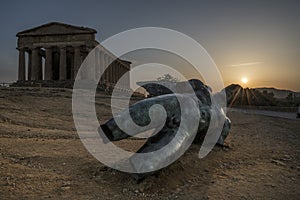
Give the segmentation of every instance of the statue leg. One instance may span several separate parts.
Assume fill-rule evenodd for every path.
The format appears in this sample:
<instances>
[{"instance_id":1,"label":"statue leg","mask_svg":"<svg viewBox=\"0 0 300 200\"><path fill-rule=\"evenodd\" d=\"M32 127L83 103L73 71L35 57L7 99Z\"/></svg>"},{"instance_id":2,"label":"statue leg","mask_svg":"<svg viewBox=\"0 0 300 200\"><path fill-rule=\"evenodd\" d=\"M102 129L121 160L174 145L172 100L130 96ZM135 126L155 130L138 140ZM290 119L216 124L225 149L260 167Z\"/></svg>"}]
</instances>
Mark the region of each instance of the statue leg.
<instances>
[{"instance_id":1,"label":"statue leg","mask_svg":"<svg viewBox=\"0 0 300 200\"><path fill-rule=\"evenodd\" d=\"M220 136L217 142L217 144L221 145L222 147L224 144L225 140L229 133L231 127L231 123L230 119L226 117L224 125Z\"/></svg>"},{"instance_id":2,"label":"statue leg","mask_svg":"<svg viewBox=\"0 0 300 200\"><path fill-rule=\"evenodd\" d=\"M148 153L156 151L162 148L172 141L171 140L175 137L175 136L177 132L178 128L174 129L169 129L171 128L164 127L160 132L153 136L149 138L145 144L136 152L139 153ZM153 171L155 172L141 173L136 173L132 174L133 179L138 183L139 183L147 177L156 173L158 171ZM153 163L145 161L144 164L147 165L156 165L159 163ZM131 162L133 166L136 164L133 162L134 158L134 155L131 159ZM166 155L162 155L162 157L161 159L157 158L157 160L163 160L166 158L162 158Z\"/></svg>"}]
</instances>

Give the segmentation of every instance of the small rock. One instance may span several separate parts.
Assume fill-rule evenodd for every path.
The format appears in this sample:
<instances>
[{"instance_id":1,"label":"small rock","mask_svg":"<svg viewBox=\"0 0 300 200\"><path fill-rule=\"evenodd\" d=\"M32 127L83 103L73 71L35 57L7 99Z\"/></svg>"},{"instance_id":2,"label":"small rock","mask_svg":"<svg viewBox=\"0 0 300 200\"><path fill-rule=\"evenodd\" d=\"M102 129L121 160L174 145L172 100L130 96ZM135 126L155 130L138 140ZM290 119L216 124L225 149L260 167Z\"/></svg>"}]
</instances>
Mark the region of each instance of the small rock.
<instances>
[{"instance_id":1,"label":"small rock","mask_svg":"<svg viewBox=\"0 0 300 200\"><path fill-rule=\"evenodd\" d=\"M63 186L62 189L64 190L68 190L72 188L69 186Z\"/></svg>"},{"instance_id":2,"label":"small rock","mask_svg":"<svg viewBox=\"0 0 300 200\"><path fill-rule=\"evenodd\" d=\"M288 161L292 160L292 157L286 154L285 156L284 154L283 158L280 158L280 160L284 161Z\"/></svg>"},{"instance_id":3,"label":"small rock","mask_svg":"<svg viewBox=\"0 0 300 200\"><path fill-rule=\"evenodd\" d=\"M277 164L275 165L285 166L287 165L283 162L278 160L273 159L272 158L271 163Z\"/></svg>"},{"instance_id":4,"label":"small rock","mask_svg":"<svg viewBox=\"0 0 300 200\"><path fill-rule=\"evenodd\" d=\"M285 157L283 158L291 159L291 156L287 154L283 156Z\"/></svg>"}]
</instances>

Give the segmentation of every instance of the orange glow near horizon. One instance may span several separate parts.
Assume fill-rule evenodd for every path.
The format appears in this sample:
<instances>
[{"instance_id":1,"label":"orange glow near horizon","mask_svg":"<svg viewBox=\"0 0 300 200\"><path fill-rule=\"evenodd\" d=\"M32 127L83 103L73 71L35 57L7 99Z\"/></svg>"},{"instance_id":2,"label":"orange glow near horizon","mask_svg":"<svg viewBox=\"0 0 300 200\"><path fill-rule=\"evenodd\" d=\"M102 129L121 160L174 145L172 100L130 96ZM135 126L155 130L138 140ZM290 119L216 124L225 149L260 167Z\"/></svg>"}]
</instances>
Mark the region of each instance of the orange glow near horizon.
<instances>
[{"instance_id":1,"label":"orange glow near horizon","mask_svg":"<svg viewBox=\"0 0 300 200\"><path fill-rule=\"evenodd\" d=\"M231 84L238 84L244 87L255 88L259 88L263 87L270 88L284 89L291 90L296 92L300 92L299 81L299 73L300 68L296 68L296 66L294 70L285 70L285 68L279 66L278 64L269 62L260 63L256 62L256 63L252 62L251 65L246 61L244 65L241 61L241 63L238 67L237 64L233 66L229 64L223 66L219 63L219 69L221 73L224 83L225 87ZM240 63L232 61L228 63Z\"/></svg>"}]
</instances>

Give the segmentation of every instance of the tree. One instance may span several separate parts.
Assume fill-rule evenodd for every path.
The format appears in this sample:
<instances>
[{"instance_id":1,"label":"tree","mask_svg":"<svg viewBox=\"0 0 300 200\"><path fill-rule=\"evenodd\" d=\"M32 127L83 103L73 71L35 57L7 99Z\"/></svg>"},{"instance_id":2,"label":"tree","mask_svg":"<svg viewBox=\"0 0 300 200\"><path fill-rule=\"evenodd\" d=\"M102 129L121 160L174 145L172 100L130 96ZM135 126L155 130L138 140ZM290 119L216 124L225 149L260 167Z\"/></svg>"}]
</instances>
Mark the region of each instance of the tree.
<instances>
[{"instance_id":1,"label":"tree","mask_svg":"<svg viewBox=\"0 0 300 200\"><path fill-rule=\"evenodd\" d=\"M269 97L274 98L274 96L275 96L273 92L269 92L271 93L268 93Z\"/></svg>"},{"instance_id":2,"label":"tree","mask_svg":"<svg viewBox=\"0 0 300 200\"><path fill-rule=\"evenodd\" d=\"M168 74L164 74L164 75L156 79L159 81L175 82L179 82L179 79L175 77L171 76L173 75Z\"/></svg>"},{"instance_id":3,"label":"tree","mask_svg":"<svg viewBox=\"0 0 300 200\"><path fill-rule=\"evenodd\" d=\"M288 100L293 100L294 95L293 94L291 91L286 98Z\"/></svg>"}]
</instances>

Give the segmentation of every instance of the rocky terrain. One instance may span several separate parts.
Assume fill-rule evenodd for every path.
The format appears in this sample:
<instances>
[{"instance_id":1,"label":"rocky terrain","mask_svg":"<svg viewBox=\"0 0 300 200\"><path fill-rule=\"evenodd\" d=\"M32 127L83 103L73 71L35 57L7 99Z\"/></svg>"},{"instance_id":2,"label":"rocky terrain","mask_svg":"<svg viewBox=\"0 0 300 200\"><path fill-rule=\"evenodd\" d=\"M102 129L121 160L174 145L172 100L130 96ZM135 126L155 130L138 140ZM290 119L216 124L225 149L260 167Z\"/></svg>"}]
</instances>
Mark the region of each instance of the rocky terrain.
<instances>
[{"instance_id":1,"label":"rocky terrain","mask_svg":"<svg viewBox=\"0 0 300 200\"><path fill-rule=\"evenodd\" d=\"M0 199L300 199L300 121L296 120L264 116L234 111L229 111L228 115L232 121L232 127L227 142L228 148L215 147L211 153L203 159L198 159L199 146L194 145L177 161L154 176L148 178L138 185L134 182L129 174L117 171L106 167L90 155L79 139L74 126L71 107L72 97L72 91L67 89L15 88L0 88ZM102 124L111 117L110 108L110 98L104 94L99 93L96 97L96 108L99 120ZM141 140L129 139L114 143L125 149L134 151L145 141Z\"/></svg>"}]
</instances>

